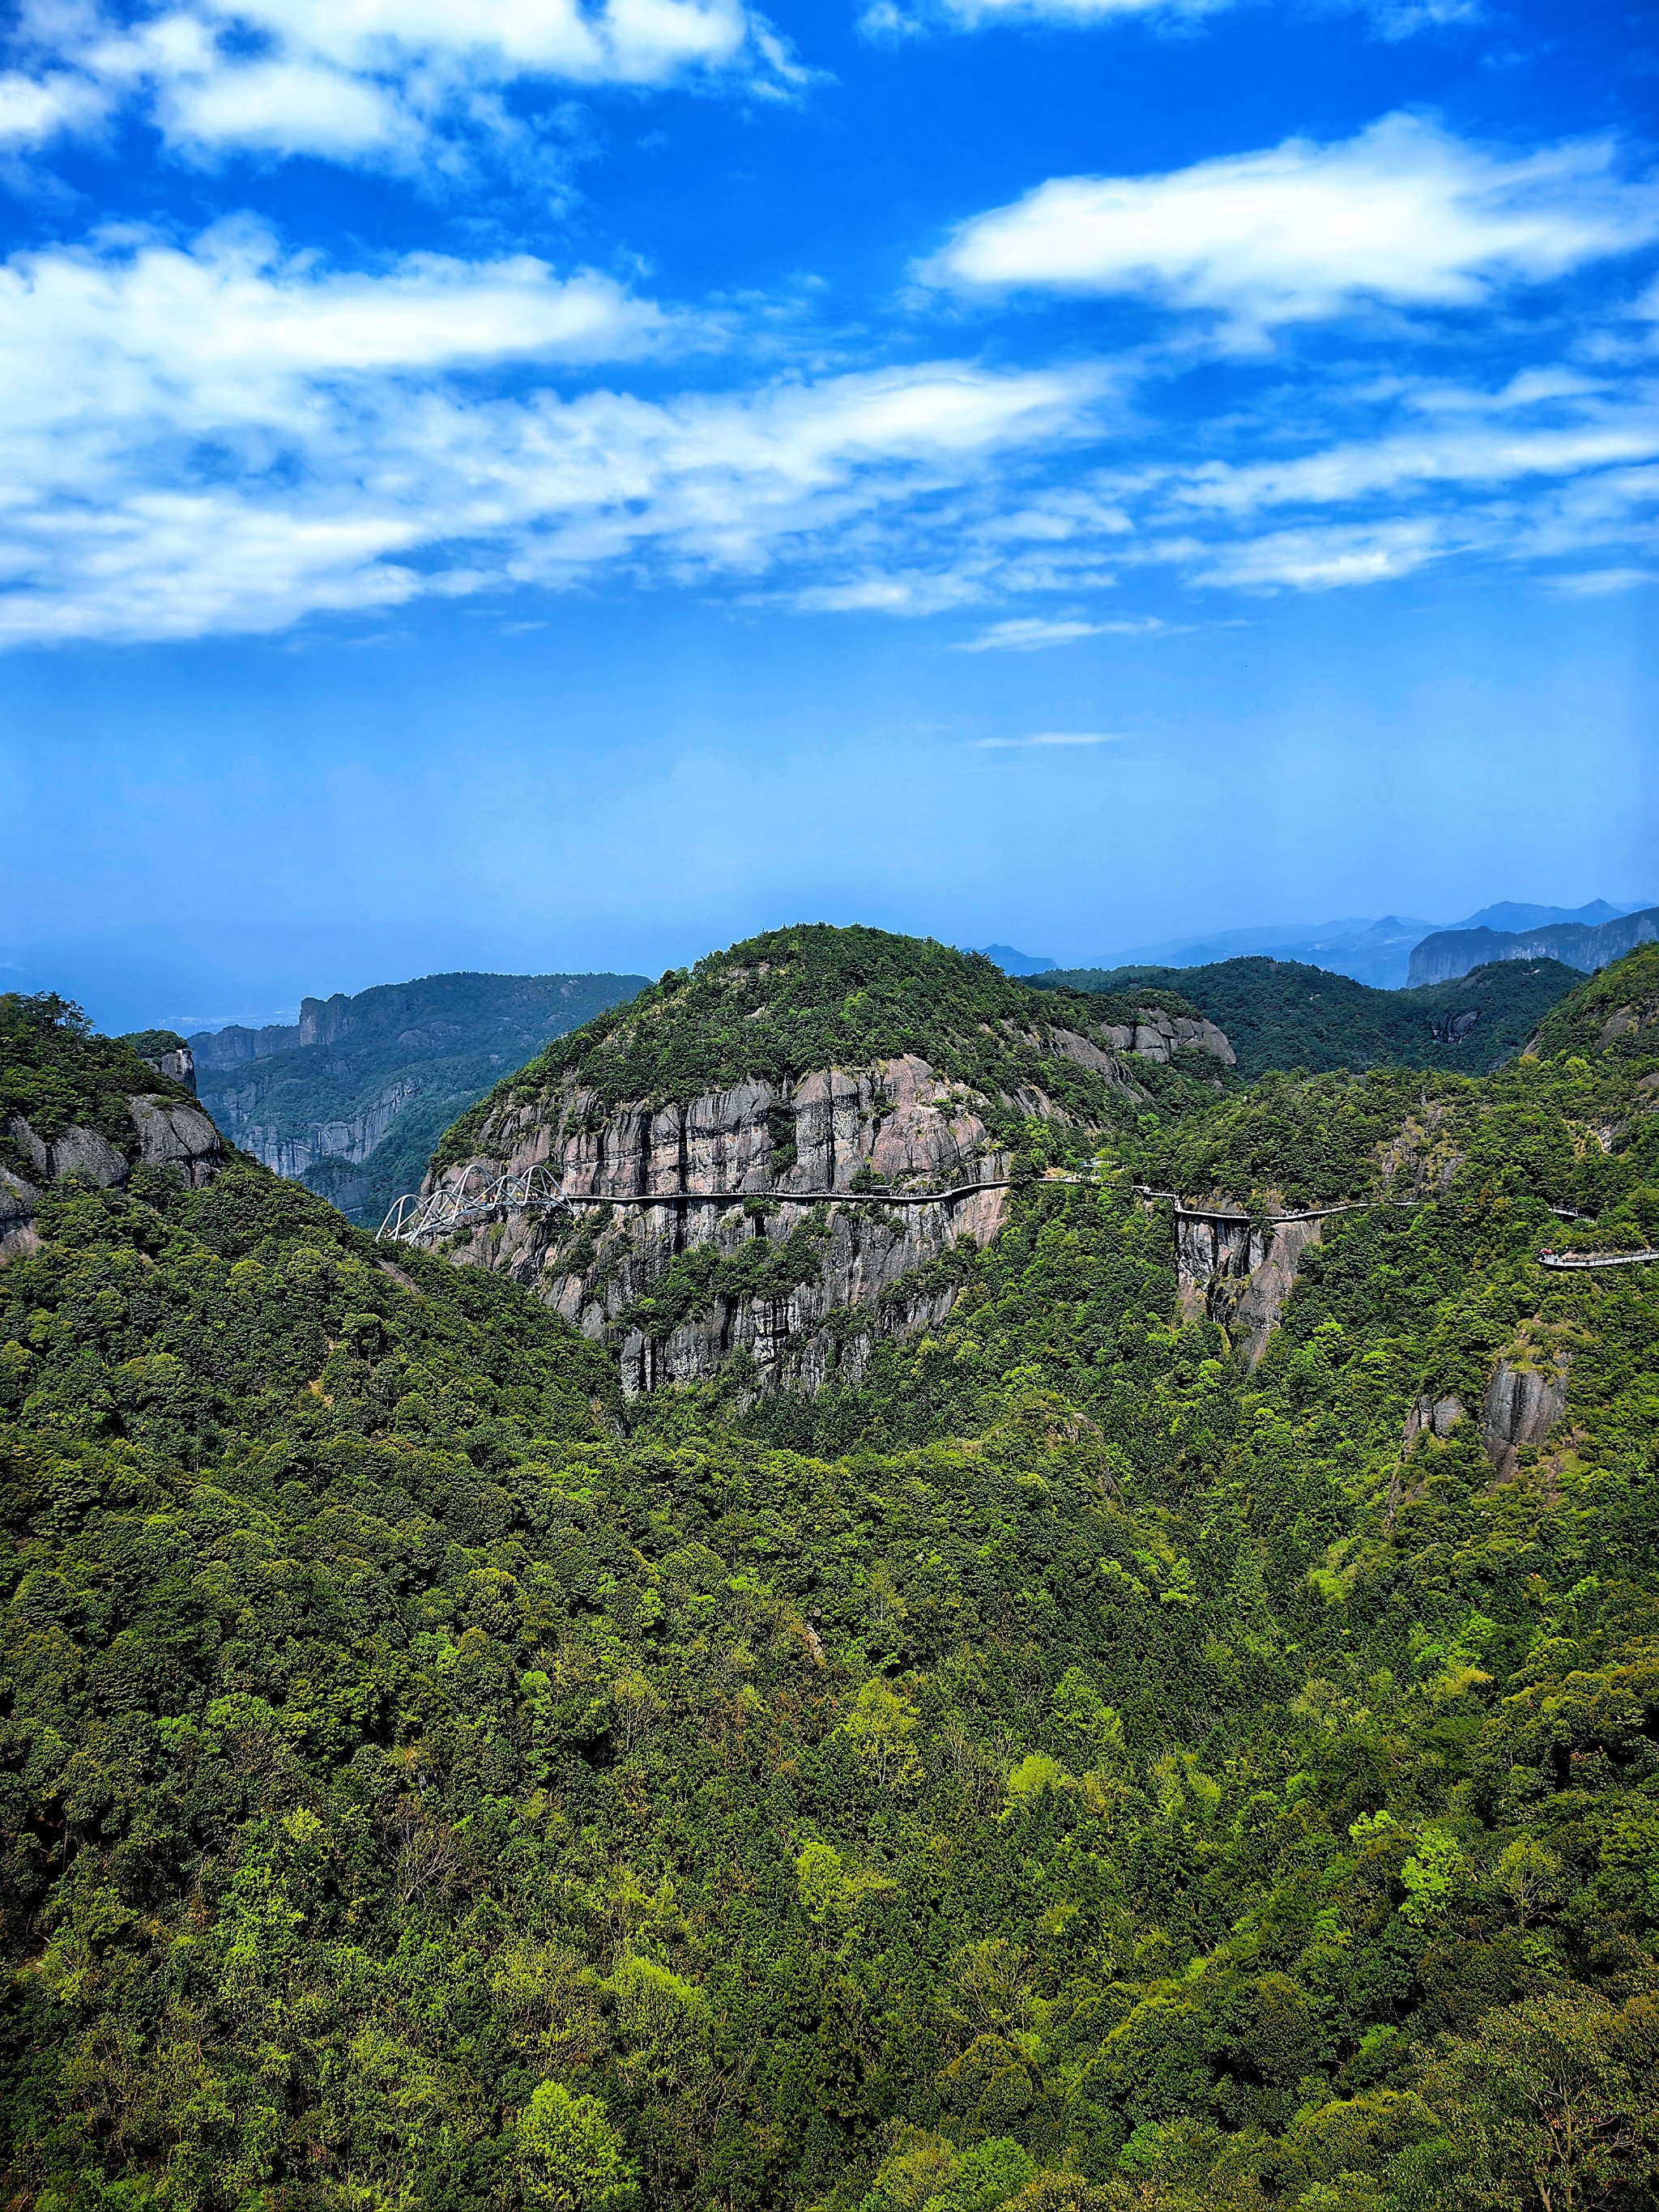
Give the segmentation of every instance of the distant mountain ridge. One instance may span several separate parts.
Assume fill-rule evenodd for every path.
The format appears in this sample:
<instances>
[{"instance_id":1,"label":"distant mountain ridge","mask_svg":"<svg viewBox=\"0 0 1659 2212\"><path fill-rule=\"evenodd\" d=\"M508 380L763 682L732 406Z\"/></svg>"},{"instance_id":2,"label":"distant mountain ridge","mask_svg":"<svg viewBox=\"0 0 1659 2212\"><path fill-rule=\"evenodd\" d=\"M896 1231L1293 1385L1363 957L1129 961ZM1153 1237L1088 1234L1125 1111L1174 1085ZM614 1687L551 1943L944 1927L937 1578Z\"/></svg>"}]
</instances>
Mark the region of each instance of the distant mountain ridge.
<instances>
[{"instance_id":1,"label":"distant mountain ridge","mask_svg":"<svg viewBox=\"0 0 1659 2212\"><path fill-rule=\"evenodd\" d=\"M1523 923L1510 930L1468 925L1431 934L1412 951L1408 978L1413 985L1439 983L1467 974L1474 966L1499 962L1546 959L1559 962L1580 973L1595 972L1645 943L1659 939L1659 904L1587 924L1577 920L1550 922L1540 927Z\"/></svg>"},{"instance_id":2,"label":"distant mountain ridge","mask_svg":"<svg viewBox=\"0 0 1659 2212\"><path fill-rule=\"evenodd\" d=\"M499 975L460 972L302 1000L299 1023L200 1032L190 1038L198 1094L226 1134L277 1173L302 1182L359 1221L377 1222L397 1194L418 1183L434 1143L451 1121L551 1040L644 988L647 978L623 975Z\"/></svg>"},{"instance_id":3,"label":"distant mountain ridge","mask_svg":"<svg viewBox=\"0 0 1659 2212\"><path fill-rule=\"evenodd\" d=\"M1144 966L1102 970L1064 970L1031 979L1039 991L1079 989L1115 995L1145 988L1174 988L1224 1030L1237 1054L1238 1073L1248 1081L1273 1069L1323 1073L1389 1066L1489 1073L1520 1053L1549 1012L1583 981L1578 972L1556 961L1495 963L1455 981L1401 991L1378 990L1340 973L1299 963L1256 956L1191 968Z\"/></svg>"},{"instance_id":4,"label":"distant mountain ridge","mask_svg":"<svg viewBox=\"0 0 1659 2212\"><path fill-rule=\"evenodd\" d=\"M1412 971L1411 958L1417 945L1433 935L1484 928L1501 932L1532 930L1544 926L1575 924L1593 927L1634 913L1648 902L1614 904L1599 898L1576 910L1514 902L1498 902L1456 922L1440 922L1390 914L1375 921L1352 917L1316 923L1288 923L1223 930L1127 948L1079 964L1079 971L1162 965L1186 969L1253 955L1299 962L1382 989L1397 989L1420 981L1449 980L1449 976L1419 977ZM1458 974L1501 954L1489 951L1449 974ZM1565 957L1545 951L1523 957Z\"/></svg>"},{"instance_id":5,"label":"distant mountain ridge","mask_svg":"<svg viewBox=\"0 0 1659 2212\"><path fill-rule=\"evenodd\" d=\"M1021 978L1056 969L1060 963L1048 956L1033 956L1006 945L994 944L975 949L999 967L1008 975Z\"/></svg>"}]
</instances>

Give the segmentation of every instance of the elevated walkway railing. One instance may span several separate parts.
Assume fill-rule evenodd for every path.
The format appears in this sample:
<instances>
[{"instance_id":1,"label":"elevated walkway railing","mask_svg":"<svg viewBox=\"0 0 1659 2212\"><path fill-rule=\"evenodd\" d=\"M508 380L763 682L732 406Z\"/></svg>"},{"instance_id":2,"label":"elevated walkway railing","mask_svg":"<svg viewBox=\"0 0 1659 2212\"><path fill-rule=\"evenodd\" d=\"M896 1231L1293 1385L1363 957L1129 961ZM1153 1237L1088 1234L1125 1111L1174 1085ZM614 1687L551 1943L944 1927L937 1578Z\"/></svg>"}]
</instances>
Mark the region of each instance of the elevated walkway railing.
<instances>
[{"instance_id":1,"label":"elevated walkway railing","mask_svg":"<svg viewBox=\"0 0 1659 2212\"><path fill-rule=\"evenodd\" d=\"M493 1176L472 1174L430 1193L404 1193L389 1210L377 1234L380 1241L420 1245L496 1215L532 1212L554 1212L588 1205L622 1209L686 1205L741 1205L756 1198L800 1204L868 1204L884 1208L956 1202L988 1190L1013 1188L1015 1177L987 1177L936 1190L824 1189L780 1192L741 1189L623 1193L574 1192L564 1189L544 1164ZM1194 1206L1172 1191L1134 1184L1138 1197L1171 1203L1176 1218L1233 1225L1255 1221L1271 1226L1316 1221L1379 1204L1412 1210L1436 1202L1432 1200L1376 1196L1298 1211L1252 1215L1246 1211ZM1539 1255L1542 1267L1560 1271L1632 1265L1659 1260L1659 1250L1644 1250L1623 1254L1563 1253L1546 1248ZM1049 1172L1039 1181L1084 1186L1098 1185L1099 1175ZM1571 1208L1552 1207L1550 1212L1565 1221L1589 1218Z\"/></svg>"},{"instance_id":2,"label":"elevated walkway railing","mask_svg":"<svg viewBox=\"0 0 1659 2212\"><path fill-rule=\"evenodd\" d=\"M545 1166L472 1182L467 1178L428 1194L408 1193L397 1199L377 1233L380 1240L416 1244L496 1214L526 1212L554 1212L587 1205L617 1208L712 1205L740 1205L756 1199L799 1204L864 1204L890 1207L955 1202L985 1191L1013 1188L1014 1177L986 1177L942 1189L908 1191L883 1189L725 1190L705 1191L682 1189L633 1193L574 1192L562 1189ZM1050 1176L1042 1180L1091 1184L1098 1179L1085 1176Z\"/></svg>"},{"instance_id":3,"label":"elevated walkway railing","mask_svg":"<svg viewBox=\"0 0 1659 2212\"><path fill-rule=\"evenodd\" d=\"M1540 1264L1547 1269L1559 1271L1572 1271L1627 1266L1659 1261L1659 1249L1644 1249L1622 1253L1564 1252L1547 1249L1539 1254Z\"/></svg>"}]
</instances>

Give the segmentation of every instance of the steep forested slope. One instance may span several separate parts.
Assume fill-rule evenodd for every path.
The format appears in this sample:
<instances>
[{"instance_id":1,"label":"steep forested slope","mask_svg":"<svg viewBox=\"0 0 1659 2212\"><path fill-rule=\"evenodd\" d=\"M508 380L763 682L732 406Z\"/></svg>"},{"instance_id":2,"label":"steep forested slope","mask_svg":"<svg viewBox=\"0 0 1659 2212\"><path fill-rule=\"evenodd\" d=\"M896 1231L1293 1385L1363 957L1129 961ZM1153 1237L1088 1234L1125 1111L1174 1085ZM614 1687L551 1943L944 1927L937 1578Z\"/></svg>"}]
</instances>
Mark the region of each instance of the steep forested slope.
<instances>
[{"instance_id":1,"label":"steep forested slope","mask_svg":"<svg viewBox=\"0 0 1659 2212\"><path fill-rule=\"evenodd\" d=\"M0 1271L0 1460L10 1555L0 1741L6 1961L0 2098L12 2196L40 2207L807 2207L837 2212L1092 2212L1651 2205L1658 2173L1659 1804L1659 1286L1651 1270L1550 1274L1551 1205L1633 1217L1659 1180L1659 1037L1638 1018L1609 1047L1523 1062L1496 1077L1277 1083L1115 1141L1100 1189L1031 1184L964 1279L939 1334L879 1346L860 1389L742 1407L706 1387L623 1409L610 1361L508 1281L376 1249L315 1200L244 1162L195 1191L165 1174L45 1194L40 1250ZM1431 1202L1334 1218L1253 1375L1207 1316L1181 1323L1169 1213L1132 1184L1377 1192L1426 1162ZM1518 1375L1566 1379L1532 1442L1505 1431Z\"/></svg>"},{"instance_id":2,"label":"steep forested slope","mask_svg":"<svg viewBox=\"0 0 1659 2212\"><path fill-rule=\"evenodd\" d=\"M1291 960L1252 956L1194 968L1152 968L1065 971L1036 979L1036 988L1122 994L1139 986L1176 989L1224 1029L1237 1054L1239 1073L1249 1079L1273 1069L1320 1072L1378 1066L1442 1068L1476 1073L1490 1071L1518 1054L1549 1010L1583 980L1574 970L1553 960L1493 963L1453 981L1397 991L1375 988L1348 976Z\"/></svg>"}]
</instances>

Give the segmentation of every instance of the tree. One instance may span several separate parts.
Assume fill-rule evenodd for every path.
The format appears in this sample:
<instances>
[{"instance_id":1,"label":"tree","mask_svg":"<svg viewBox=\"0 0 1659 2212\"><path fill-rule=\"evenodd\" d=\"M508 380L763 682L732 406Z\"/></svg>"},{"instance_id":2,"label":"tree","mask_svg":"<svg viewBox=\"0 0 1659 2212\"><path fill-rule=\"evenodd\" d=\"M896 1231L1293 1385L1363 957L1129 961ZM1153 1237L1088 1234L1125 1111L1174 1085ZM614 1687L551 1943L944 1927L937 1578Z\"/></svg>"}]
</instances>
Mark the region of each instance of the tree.
<instances>
[{"instance_id":1,"label":"tree","mask_svg":"<svg viewBox=\"0 0 1659 2212\"><path fill-rule=\"evenodd\" d=\"M921 1772L913 1742L920 1721L910 1701L878 1676L865 1683L842 1729L860 1765L883 1790L911 1784Z\"/></svg>"},{"instance_id":2,"label":"tree","mask_svg":"<svg viewBox=\"0 0 1659 2212\"><path fill-rule=\"evenodd\" d=\"M562 2083L544 2081L517 2119L517 2170L525 2203L548 2212L629 2212L638 2201L638 2186L620 2135L611 2124L605 2103L592 2096L573 2097Z\"/></svg>"}]
</instances>

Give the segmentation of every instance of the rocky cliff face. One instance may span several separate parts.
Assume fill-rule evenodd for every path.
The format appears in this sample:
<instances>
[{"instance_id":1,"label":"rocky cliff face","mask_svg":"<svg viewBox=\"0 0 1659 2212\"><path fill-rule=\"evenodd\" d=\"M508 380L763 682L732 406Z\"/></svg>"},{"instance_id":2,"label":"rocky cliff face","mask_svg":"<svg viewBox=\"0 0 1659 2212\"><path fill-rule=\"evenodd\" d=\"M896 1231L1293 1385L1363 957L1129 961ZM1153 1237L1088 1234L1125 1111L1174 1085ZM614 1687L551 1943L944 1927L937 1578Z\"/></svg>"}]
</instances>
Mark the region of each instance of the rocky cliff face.
<instances>
[{"instance_id":1,"label":"rocky cliff face","mask_svg":"<svg viewBox=\"0 0 1659 2212\"><path fill-rule=\"evenodd\" d=\"M238 1142L276 1173L301 1181L323 1159L335 1159L355 1164L364 1163L384 1140L400 1111L421 1093L421 1085L414 1077L404 1077L390 1083L374 1097L346 1115L310 1123L298 1130L258 1119L259 1107L269 1093L258 1079L222 1085L216 1092L216 1103L237 1130Z\"/></svg>"},{"instance_id":2,"label":"rocky cliff face","mask_svg":"<svg viewBox=\"0 0 1659 2212\"><path fill-rule=\"evenodd\" d=\"M544 1166L566 1193L647 1200L642 1205L515 1213L463 1235L451 1248L455 1259L511 1273L592 1336L616 1344L628 1392L708 1377L736 1355L751 1361L755 1387L814 1389L835 1374L856 1379L876 1336L938 1324L957 1294L949 1257L960 1239L982 1247L1004 1223L1012 1153L1003 1134L1010 1114L1073 1127L1076 1118L1039 1079L989 1096L912 1052L776 1081L754 1078L678 1103L607 1102L574 1069L542 1094L501 1099L471 1133L469 1153L428 1178L428 1189ZM1044 1030L1041 1051L1055 1072L1083 1070L1130 1109L1148 1100L1137 1071L1188 1052L1227 1065L1231 1050L1212 1024L1152 1010L1111 1031ZM874 1183L896 1194L950 1190L949 1197L885 1206L869 1192Z\"/></svg>"},{"instance_id":3,"label":"rocky cliff face","mask_svg":"<svg viewBox=\"0 0 1659 2212\"><path fill-rule=\"evenodd\" d=\"M104 1189L123 1187L134 1169L141 1164L173 1170L195 1188L210 1182L223 1164L224 1149L218 1132L209 1116L196 1107L162 1095L137 1095L127 1101L133 1133L118 1144L93 1129L73 1126L51 1139L40 1135L25 1117L13 1115L4 1127L14 1150L31 1164L33 1176L20 1175L0 1164L0 1262L39 1248L33 1219L46 1187L70 1178Z\"/></svg>"},{"instance_id":4,"label":"rocky cliff face","mask_svg":"<svg viewBox=\"0 0 1659 2212\"><path fill-rule=\"evenodd\" d=\"M1189 1317L1206 1316L1223 1328L1244 1364L1252 1370L1259 1362L1297 1279L1301 1254L1321 1240L1322 1221L1252 1218L1231 1200L1217 1199L1214 1212L1179 1212L1176 1223L1178 1296L1182 1311Z\"/></svg>"},{"instance_id":5,"label":"rocky cliff face","mask_svg":"<svg viewBox=\"0 0 1659 2212\"><path fill-rule=\"evenodd\" d=\"M1483 927L1433 933L1414 948L1410 959L1409 982L1413 987L1460 978L1479 966L1498 961L1548 959L1586 973L1596 971L1630 953L1637 946L1659 939L1659 908L1650 908L1595 926L1567 921L1511 933Z\"/></svg>"},{"instance_id":6,"label":"rocky cliff face","mask_svg":"<svg viewBox=\"0 0 1659 2212\"><path fill-rule=\"evenodd\" d=\"M304 1182L357 1218L377 1224L392 1197L412 1186L442 1128L504 1074L520 1066L547 1041L641 988L646 979L623 975L499 976L459 973L302 1001L298 1023L202 1034L191 1039L203 1097L233 1140L278 1174Z\"/></svg>"}]
</instances>

